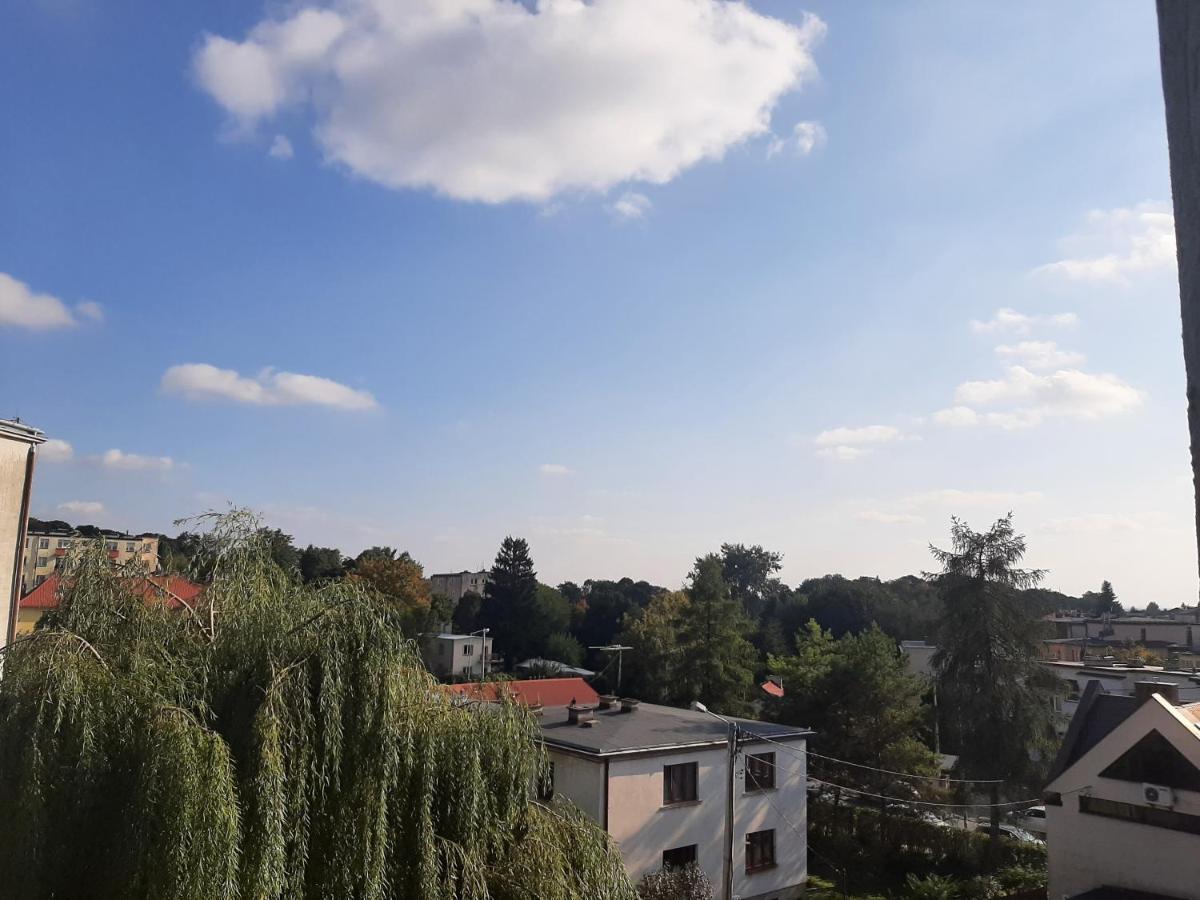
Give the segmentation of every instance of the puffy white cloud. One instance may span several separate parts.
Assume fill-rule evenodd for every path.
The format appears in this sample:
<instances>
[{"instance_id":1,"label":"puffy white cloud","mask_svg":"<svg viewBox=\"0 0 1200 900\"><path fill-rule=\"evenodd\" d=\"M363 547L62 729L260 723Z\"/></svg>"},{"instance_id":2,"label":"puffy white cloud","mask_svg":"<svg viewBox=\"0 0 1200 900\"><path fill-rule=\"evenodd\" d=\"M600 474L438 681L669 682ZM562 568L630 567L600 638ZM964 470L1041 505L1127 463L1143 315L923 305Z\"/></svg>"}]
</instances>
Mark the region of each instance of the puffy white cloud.
<instances>
[{"instance_id":1,"label":"puffy white cloud","mask_svg":"<svg viewBox=\"0 0 1200 900\"><path fill-rule=\"evenodd\" d=\"M623 219L641 219L652 206L650 199L643 194L636 192L625 192L607 208L617 217Z\"/></svg>"},{"instance_id":2,"label":"puffy white cloud","mask_svg":"<svg viewBox=\"0 0 1200 900\"><path fill-rule=\"evenodd\" d=\"M925 520L922 516L910 513L891 513L878 510L865 510L855 514L855 518L862 521L891 525L923 524Z\"/></svg>"},{"instance_id":3,"label":"puffy white cloud","mask_svg":"<svg viewBox=\"0 0 1200 900\"><path fill-rule=\"evenodd\" d=\"M1114 533L1143 530L1144 525L1140 522L1130 517L1101 513L1051 519L1041 524L1040 531L1057 534L1099 534Z\"/></svg>"},{"instance_id":4,"label":"puffy white cloud","mask_svg":"<svg viewBox=\"0 0 1200 900\"><path fill-rule=\"evenodd\" d=\"M67 306L59 299L48 294L39 294L30 289L28 285L5 273L0 272L0 327L7 325L39 330L71 326L77 323L75 317Z\"/></svg>"},{"instance_id":5,"label":"puffy white cloud","mask_svg":"<svg viewBox=\"0 0 1200 900\"><path fill-rule=\"evenodd\" d=\"M73 446L69 442L59 439L47 439L37 450L38 460L44 462L70 462L74 456Z\"/></svg>"},{"instance_id":6,"label":"puffy white cloud","mask_svg":"<svg viewBox=\"0 0 1200 900\"><path fill-rule=\"evenodd\" d=\"M554 463L544 463L539 466L539 472L544 475L554 477L561 477L573 474L573 470L566 465Z\"/></svg>"},{"instance_id":7,"label":"puffy white cloud","mask_svg":"<svg viewBox=\"0 0 1200 900\"><path fill-rule=\"evenodd\" d=\"M846 427L841 427L824 431L817 435L813 442L819 446L876 444L891 442L900 438L902 434L898 428L884 425L871 425L856 428Z\"/></svg>"},{"instance_id":8,"label":"puffy white cloud","mask_svg":"<svg viewBox=\"0 0 1200 900\"><path fill-rule=\"evenodd\" d=\"M191 363L172 366L163 374L160 388L169 393L177 393L194 399L220 398L253 405L315 405L355 411L374 409L378 404L370 392L354 389L324 377L264 369L255 377L243 376L233 370L221 369L211 365Z\"/></svg>"},{"instance_id":9,"label":"puffy white cloud","mask_svg":"<svg viewBox=\"0 0 1200 900\"><path fill-rule=\"evenodd\" d=\"M1050 374L1037 374L1022 366L1011 366L1002 379L966 382L958 386L955 395L956 406L933 414L936 422L951 425L968 425L987 424L1010 430L1031 427L1051 418L1098 419L1128 413L1142 404L1142 393L1113 374L1092 374L1073 369L1060 370ZM980 406L1007 407L979 414L975 408Z\"/></svg>"},{"instance_id":10,"label":"puffy white cloud","mask_svg":"<svg viewBox=\"0 0 1200 900\"><path fill-rule=\"evenodd\" d=\"M294 155L294 149L289 139L284 134L276 134L268 151L270 156L277 159L285 160L292 159Z\"/></svg>"},{"instance_id":11,"label":"puffy white cloud","mask_svg":"<svg viewBox=\"0 0 1200 900\"><path fill-rule=\"evenodd\" d=\"M101 502L93 501L87 501L73 500L58 504L57 509L66 512L80 514L93 515L98 514L104 511L104 506Z\"/></svg>"},{"instance_id":12,"label":"puffy white cloud","mask_svg":"<svg viewBox=\"0 0 1200 900\"><path fill-rule=\"evenodd\" d=\"M774 137L768 144L766 154L768 159L772 158L790 146L794 149L797 155L806 156L825 143L827 139L827 132L821 123L814 121L800 121L794 126L791 135L787 138Z\"/></svg>"},{"instance_id":13,"label":"puffy white cloud","mask_svg":"<svg viewBox=\"0 0 1200 900\"><path fill-rule=\"evenodd\" d=\"M77 304L75 308L79 316L97 322L103 321L104 317L103 307L98 302L87 300Z\"/></svg>"},{"instance_id":14,"label":"puffy white cloud","mask_svg":"<svg viewBox=\"0 0 1200 900\"><path fill-rule=\"evenodd\" d=\"M282 6L278 17L261 20L241 41L206 34L192 62L199 83L245 131L289 109L304 108L313 114L315 139L327 157L359 175L392 188L430 188L455 198L489 202L542 201L566 189L604 190L630 179L662 184L701 160L719 159L730 146L768 131L771 111L781 96L816 75L812 51L826 30L820 19L806 15L798 25L761 15L743 3L720 0L543 0L531 6L505 0L335 0L326 9L303 3Z\"/></svg>"},{"instance_id":15,"label":"puffy white cloud","mask_svg":"<svg viewBox=\"0 0 1200 900\"><path fill-rule=\"evenodd\" d=\"M101 465L108 469L124 471L152 471L167 472L175 468L176 464L172 458L163 456L157 457L125 452L115 448L108 450L97 459Z\"/></svg>"},{"instance_id":16,"label":"puffy white cloud","mask_svg":"<svg viewBox=\"0 0 1200 900\"><path fill-rule=\"evenodd\" d=\"M1037 267L1034 274L1055 276L1075 281L1125 283L1134 275L1159 270L1167 270L1176 265L1176 246L1173 215L1168 205L1159 203L1145 202L1133 207L1088 212L1083 230L1062 240L1063 259Z\"/></svg>"},{"instance_id":17,"label":"puffy white cloud","mask_svg":"<svg viewBox=\"0 0 1200 900\"><path fill-rule=\"evenodd\" d=\"M1031 369L1049 369L1081 365L1086 359L1082 353L1060 349L1054 341L1023 341L1014 345L1000 345L995 348L995 352L1001 357L1019 362Z\"/></svg>"},{"instance_id":18,"label":"puffy white cloud","mask_svg":"<svg viewBox=\"0 0 1200 900\"><path fill-rule=\"evenodd\" d=\"M1004 333L1027 334L1035 327L1043 326L1058 327L1067 327L1076 325L1079 320L1075 313L1063 313L1047 315L1028 315L1009 308L1002 308L997 310L991 319L985 321L973 320L969 323L971 330L980 333Z\"/></svg>"}]
</instances>

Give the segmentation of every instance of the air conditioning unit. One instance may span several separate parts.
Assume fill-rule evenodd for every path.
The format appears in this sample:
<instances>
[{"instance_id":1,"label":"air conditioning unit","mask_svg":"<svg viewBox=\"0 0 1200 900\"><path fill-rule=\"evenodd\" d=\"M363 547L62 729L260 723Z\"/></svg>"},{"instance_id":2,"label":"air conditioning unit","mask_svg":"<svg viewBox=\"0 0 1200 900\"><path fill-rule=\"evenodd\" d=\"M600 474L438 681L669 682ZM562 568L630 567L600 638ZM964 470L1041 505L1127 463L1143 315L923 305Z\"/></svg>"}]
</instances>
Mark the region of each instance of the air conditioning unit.
<instances>
[{"instance_id":1,"label":"air conditioning unit","mask_svg":"<svg viewBox=\"0 0 1200 900\"><path fill-rule=\"evenodd\" d=\"M1166 786L1144 783L1142 786L1143 794L1143 798L1148 805L1155 806L1172 806L1174 801L1172 788Z\"/></svg>"}]
</instances>

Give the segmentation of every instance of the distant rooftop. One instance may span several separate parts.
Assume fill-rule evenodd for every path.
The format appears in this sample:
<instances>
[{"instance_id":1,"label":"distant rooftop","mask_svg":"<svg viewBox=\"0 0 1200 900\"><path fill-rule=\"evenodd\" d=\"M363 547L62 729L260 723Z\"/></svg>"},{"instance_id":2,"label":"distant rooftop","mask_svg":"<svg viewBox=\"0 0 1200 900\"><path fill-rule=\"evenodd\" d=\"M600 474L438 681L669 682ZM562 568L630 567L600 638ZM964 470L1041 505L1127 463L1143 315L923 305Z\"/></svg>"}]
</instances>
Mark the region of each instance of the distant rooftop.
<instances>
[{"instance_id":1,"label":"distant rooftop","mask_svg":"<svg viewBox=\"0 0 1200 900\"><path fill-rule=\"evenodd\" d=\"M623 712L619 704L607 710L595 709L595 723L586 727L568 722L568 710L566 706L544 708L540 722L544 741L550 746L596 756L605 756L675 749L725 746L728 740L728 728L723 722L704 712L645 703L640 703L635 711ZM802 727L743 719L731 718L743 731L753 735L779 740L789 740L809 736L813 731Z\"/></svg>"},{"instance_id":2,"label":"distant rooftop","mask_svg":"<svg viewBox=\"0 0 1200 900\"><path fill-rule=\"evenodd\" d=\"M0 419L0 436L33 444L42 444L45 440L44 433L38 429L20 422L19 419Z\"/></svg>"}]
</instances>

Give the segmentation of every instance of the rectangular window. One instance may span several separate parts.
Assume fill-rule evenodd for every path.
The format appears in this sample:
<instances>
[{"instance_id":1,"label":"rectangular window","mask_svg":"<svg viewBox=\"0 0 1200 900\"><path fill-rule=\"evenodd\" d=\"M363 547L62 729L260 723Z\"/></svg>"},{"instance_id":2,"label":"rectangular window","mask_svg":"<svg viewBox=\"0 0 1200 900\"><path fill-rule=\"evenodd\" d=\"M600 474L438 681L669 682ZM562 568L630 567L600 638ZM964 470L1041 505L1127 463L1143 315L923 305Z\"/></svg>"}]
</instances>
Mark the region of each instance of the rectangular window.
<instances>
[{"instance_id":1,"label":"rectangular window","mask_svg":"<svg viewBox=\"0 0 1200 900\"><path fill-rule=\"evenodd\" d=\"M46 566L48 562L48 557L42 555L38 555L36 561L36 567L41 568Z\"/></svg>"},{"instance_id":2,"label":"rectangular window","mask_svg":"<svg viewBox=\"0 0 1200 900\"><path fill-rule=\"evenodd\" d=\"M745 791L749 792L754 791L772 789L776 787L775 776L776 770L775 755L774 751L760 754L747 755L745 771Z\"/></svg>"},{"instance_id":3,"label":"rectangular window","mask_svg":"<svg viewBox=\"0 0 1200 900\"><path fill-rule=\"evenodd\" d=\"M665 850L662 854L662 869L681 868L696 862L697 858L697 844L692 844Z\"/></svg>"},{"instance_id":4,"label":"rectangular window","mask_svg":"<svg viewBox=\"0 0 1200 900\"><path fill-rule=\"evenodd\" d=\"M677 803L697 801L697 785L698 763L693 762L673 765L663 766L663 804L667 805Z\"/></svg>"},{"instance_id":5,"label":"rectangular window","mask_svg":"<svg viewBox=\"0 0 1200 900\"><path fill-rule=\"evenodd\" d=\"M130 542L126 542L126 552L136 552L137 544Z\"/></svg>"},{"instance_id":6,"label":"rectangular window","mask_svg":"<svg viewBox=\"0 0 1200 900\"><path fill-rule=\"evenodd\" d=\"M114 542L106 542L106 549L109 551L113 551L117 550L117 544Z\"/></svg>"},{"instance_id":7,"label":"rectangular window","mask_svg":"<svg viewBox=\"0 0 1200 900\"><path fill-rule=\"evenodd\" d=\"M49 538L39 538L39 549L49 549Z\"/></svg>"},{"instance_id":8,"label":"rectangular window","mask_svg":"<svg viewBox=\"0 0 1200 900\"><path fill-rule=\"evenodd\" d=\"M775 866L775 833L773 829L755 832L748 833L746 837L746 869L748 873Z\"/></svg>"},{"instance_id":9,"label":"rectangular window","mask_svg":"<svg viewBox=\"0 0 1200 900\"><path fill-rule=\"evenodd\" d=\"M1200 834L1200 816L1185 814L1166 809L1131 804L1087 796L1079 796L1079 811L1083 813L1121 820L1144 825L1193 834Z\"/></svg>"},{"instance_id":10,"label":"rectangular window","mask_svg":"<svg viewBox=\"0 0 1200 900\"><path fill-rule=\"evenodd\" d=\"M469 642L465 644L463 649L464 655L474 655L475 647L473 643Z\"/></svg>"},{"instance_id":11,"label":"rectangular window","mask_svg":"<svg viewBox=\"0 0 1200 900\"><path fill-rule=\"evenodd\" d=\"M62 549L71 548L71 540L67 539L60 539L58 542L58 547Z\"/></svg>"}]
</instances>

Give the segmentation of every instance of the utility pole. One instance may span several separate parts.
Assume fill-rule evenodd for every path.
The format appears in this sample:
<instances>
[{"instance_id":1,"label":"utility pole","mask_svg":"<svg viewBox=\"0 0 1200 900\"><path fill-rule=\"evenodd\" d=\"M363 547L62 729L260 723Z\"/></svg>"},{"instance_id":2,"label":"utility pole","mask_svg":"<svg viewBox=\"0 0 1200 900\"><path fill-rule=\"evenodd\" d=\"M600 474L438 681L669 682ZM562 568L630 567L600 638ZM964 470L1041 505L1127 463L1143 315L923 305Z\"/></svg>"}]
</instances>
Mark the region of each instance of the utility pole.
<instances>
[{"instance_id":1,"label":"utility pole","mask_svg":"<svg viewBox=\"0 0 1200 900\"><path fill-rule=\"evenodd\" d=\"M691 709L705 713L726 724L728 731L728 743L725 824L725 836L722 900L734 900L733 883L735 865L735 845L734 841L735 827L735 781L736 761L740 746L740 735L737 723L711 711L699 700L691 702Z\"/></svg>"}]
</instances>

